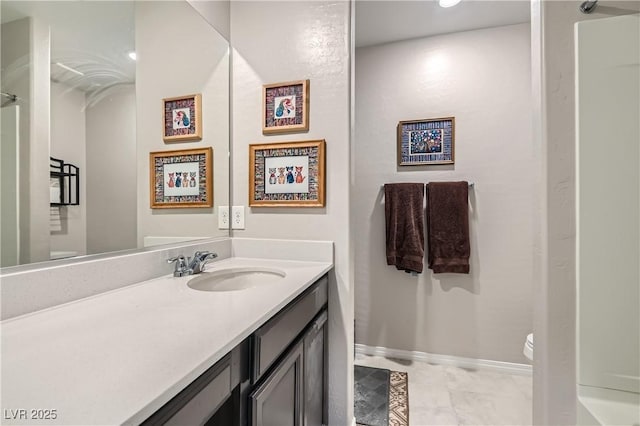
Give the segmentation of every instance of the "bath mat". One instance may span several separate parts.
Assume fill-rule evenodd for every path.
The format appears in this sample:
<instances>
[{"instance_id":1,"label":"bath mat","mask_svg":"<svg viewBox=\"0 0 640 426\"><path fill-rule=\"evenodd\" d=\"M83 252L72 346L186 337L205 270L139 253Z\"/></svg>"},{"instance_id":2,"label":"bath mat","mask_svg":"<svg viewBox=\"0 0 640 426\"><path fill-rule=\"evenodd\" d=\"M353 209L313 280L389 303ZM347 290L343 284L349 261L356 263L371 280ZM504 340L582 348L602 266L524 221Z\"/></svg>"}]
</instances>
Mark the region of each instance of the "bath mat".
<instances>
[{"instance_id":1,"label":"bath mat","mask_svg":"<svg viewBox=\"0 0 640 426\"><path fill-rule=\"evenodd\" d=\"M407 373L369 367L355 366L354 376L355 380L354 411L357 425L362 426L408 426L408 378Z\"/></svg>"},{"instance_id":2,"label":"bath mat","mask_svg":"<svg viewBox=\"0 0 640 426\"><path fill-rule=\"evenodd\" d=\"M390 378L389 412L389 426L409 426L408 379L408 374L404 372L391 371Z\"/></svg>"}]
</instances>

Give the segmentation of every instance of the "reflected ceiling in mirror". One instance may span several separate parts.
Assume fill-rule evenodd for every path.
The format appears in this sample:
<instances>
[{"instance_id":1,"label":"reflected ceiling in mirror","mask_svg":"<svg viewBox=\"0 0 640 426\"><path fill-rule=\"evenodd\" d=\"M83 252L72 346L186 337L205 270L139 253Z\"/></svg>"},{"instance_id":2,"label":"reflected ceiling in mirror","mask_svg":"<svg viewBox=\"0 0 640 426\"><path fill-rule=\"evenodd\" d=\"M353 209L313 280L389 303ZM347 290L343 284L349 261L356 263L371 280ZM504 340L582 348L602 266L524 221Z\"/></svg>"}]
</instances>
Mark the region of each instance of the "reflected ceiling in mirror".
<instances>
[{"instance_id":1,"label":"reflected ceiling in mirror","mask_svg":"<svg viewBox=\"0 0 640 426\"><path fill-rule=\"evenodd\" d=\"M160 2L105 1L1 1L2 32L2 92L8 95L1 98L3 120L3 148L1 154L3 165L13 158L13 167L2 167L2 200L2 267L61 258L127 250L164 242L227 236L229 231L217 229L217 205L228 205L229 184L229 77L228 42L186 1ZM214 207L195 211L152 212L148 205L149 151L213 147L214 153ZM202 92L204 111L204 136L198 143L164 144L160 134L161 98ZM54 180L49 172L49 156L79 167L79 204L66 206L50 206L64 184ZM177 62L193 73L163 72ZM185 48L162 52L162 46L175 46L178 38ZM189 53L192 45L199 43L197 54ZM5 140L11 140L14 146L5 150Z\"/></svg>"},{"instance_id":2,"label":"reflected ceiling in mirror","mask_svg":"<svg viewBox=\"0 0 640 426\"><path fill-rule=\"evenodd\" d=\"M135 51L135 3L130 1L83 2L70 1L2 1L2 24L26 18L37 19L49 25L51 37L51 50L50 54L51 72L51 80L87 92L105 90L112 86L120 84L131 84L135 82L135 61L128 54Z\"/></svg>"}]
</instances>

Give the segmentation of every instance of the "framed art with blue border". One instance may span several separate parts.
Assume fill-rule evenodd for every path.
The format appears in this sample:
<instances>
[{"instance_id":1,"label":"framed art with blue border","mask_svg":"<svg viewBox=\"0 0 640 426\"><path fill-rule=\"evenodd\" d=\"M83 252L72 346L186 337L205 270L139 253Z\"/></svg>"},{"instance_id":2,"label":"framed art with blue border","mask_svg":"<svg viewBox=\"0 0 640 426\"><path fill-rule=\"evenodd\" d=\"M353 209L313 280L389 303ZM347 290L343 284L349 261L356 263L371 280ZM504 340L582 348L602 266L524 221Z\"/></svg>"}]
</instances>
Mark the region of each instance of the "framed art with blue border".
<instances>
[{"instance_id":1,"label":"framed art with blue border","mask_svg":"<svg viewBox=\"0 0 640 426\"><path fill-rule=\"evenodd\" d=\"M325 203L325 140L312 140L311 141L289 142L269 144L250 144L249 149L249 206L254 207L323 207Z\"/></svg>"},{"instance_id":2,"label":"framed art with blue border","mask_svg":"<svg viewBox=\"0 0 640 426\"><path fill-rule=\"evenodd\" d=\"M442 118L404 121L399 122L398 127L398 166L405 166L449 164L454 164L455 154L454 146L455 142L455 117L446 117Z\"/></svg>"},{"instance_id":3,"label":"framed art with blue border","mask_svg":"<svg viewBox=\"0 0 640 426\"><path fill-rule=\"evenodd\" d=\"M210 146L206 148L174 151L150 152L150 208L190 208L213 207L212 172L212 164L213 150Z\"/></svg>"},{"instance_id":4,"label":"framed art with blue border","mask_svg":"<svg viewBox=\"0 0 640 426\"><path fill-rule=\"evenodd\" d=\"M309 80L301 80L282 83L268 84L263 86L263 114L262 118L263 134L287 133L296 132L304 132L309 130Z\"/></svg>"}]
</instances>

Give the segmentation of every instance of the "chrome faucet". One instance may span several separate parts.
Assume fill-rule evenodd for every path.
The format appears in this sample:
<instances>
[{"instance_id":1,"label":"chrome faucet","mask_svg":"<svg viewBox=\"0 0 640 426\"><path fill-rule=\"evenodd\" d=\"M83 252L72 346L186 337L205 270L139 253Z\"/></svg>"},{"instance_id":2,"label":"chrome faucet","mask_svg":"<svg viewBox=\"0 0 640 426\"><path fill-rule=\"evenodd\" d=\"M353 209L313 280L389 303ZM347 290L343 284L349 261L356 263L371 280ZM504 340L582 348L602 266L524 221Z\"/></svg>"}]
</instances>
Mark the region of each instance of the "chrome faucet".
<instances>
[{"instance_id":1,"label":"chrome faucet","mask_svg":"<svg viewBox=\"0 0 640 426\"><path fill-rule=\"evenodd\" d=\"M181 255L167 259L167 263L171 263L175 262L175 269L173 275L175 277L181 277L186 275L190 275L192 272L187 264L188 260L182 255Z\"/></svg>"},{"instance_id":2,"label":"chrome faucet","mask_svg":"<svg viewBox=\"0 0 640 426\"><path fill-rule=\"evenodd\" d=\"M194 255L189 264L189 269L191 270L191 274L198 274L204 271L205 265L219 256L215 253L204 251L195 251Z\"/></svg>"},{"instance_id":3,"label":"chrome faucet","mask_svg":"<svg viewBox=\"0 0 640 426\"><path fill-rule=\"evenodd\" d=\"M176 263L173 275L175 277L181 277L188 275L198 274L204 271L205 265L219 256L215 253L204 251L195 251L193 258L187 257L181 255L167 259L167 263Z\"/></svg>"}]
</instances>

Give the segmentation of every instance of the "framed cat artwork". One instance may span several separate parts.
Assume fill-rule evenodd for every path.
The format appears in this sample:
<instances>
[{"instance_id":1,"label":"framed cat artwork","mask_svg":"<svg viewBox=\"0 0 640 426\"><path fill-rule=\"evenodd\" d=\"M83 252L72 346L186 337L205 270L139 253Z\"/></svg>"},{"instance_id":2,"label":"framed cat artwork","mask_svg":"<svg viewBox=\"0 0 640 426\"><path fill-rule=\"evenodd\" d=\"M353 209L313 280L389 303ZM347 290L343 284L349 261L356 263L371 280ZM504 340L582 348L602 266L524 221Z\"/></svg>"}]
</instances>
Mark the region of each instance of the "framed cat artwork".
<instances>
[{"instance_id":1,"label":"framed cat artwork","mask_svg":"<svg viewBox=\"0 0 640 426\"><path fill-rule=\"evenodd\" d=\"M200 93L178 97L166 98L162 100L163 108L163 117L162 121L163 133L163 140L166 142L175 142L198 141L202 139L202 126L201 97Z\"/></svg>"},{"instance_id":2,"label":"framed cat artwork","mask_svg":"<svg viewBox=\"0 0 640 426\"><path fill-rule=\"evenodd\" d=\"M309 130L309 80L302 80L283 83L268 84L263 86L263 100L262 131L264 135L279 133L304 132Z\"/></svg>"},{"instance_id":3,"label":"framed cat artwork","mask_svg":"<svg viewBox=\"0 0 640 426\"><path fill-rule=\"evenodd\" d=\"M209 148L172 151L150 152L150 208L204 208L213 206L212 173L212 166L213 148Z\"/></svg>"},{"instance_id":4,"label":"framed cat artwork","mask_svg":"<svg viewBox=\"0 0 640 426\"><path fill-rule=\"evenodd\" d=\"M249 207L323 207L325 203L325 140L320 140L278 143L270 144L250 144L249 149Z\"/></svg>"}]
</instances>

